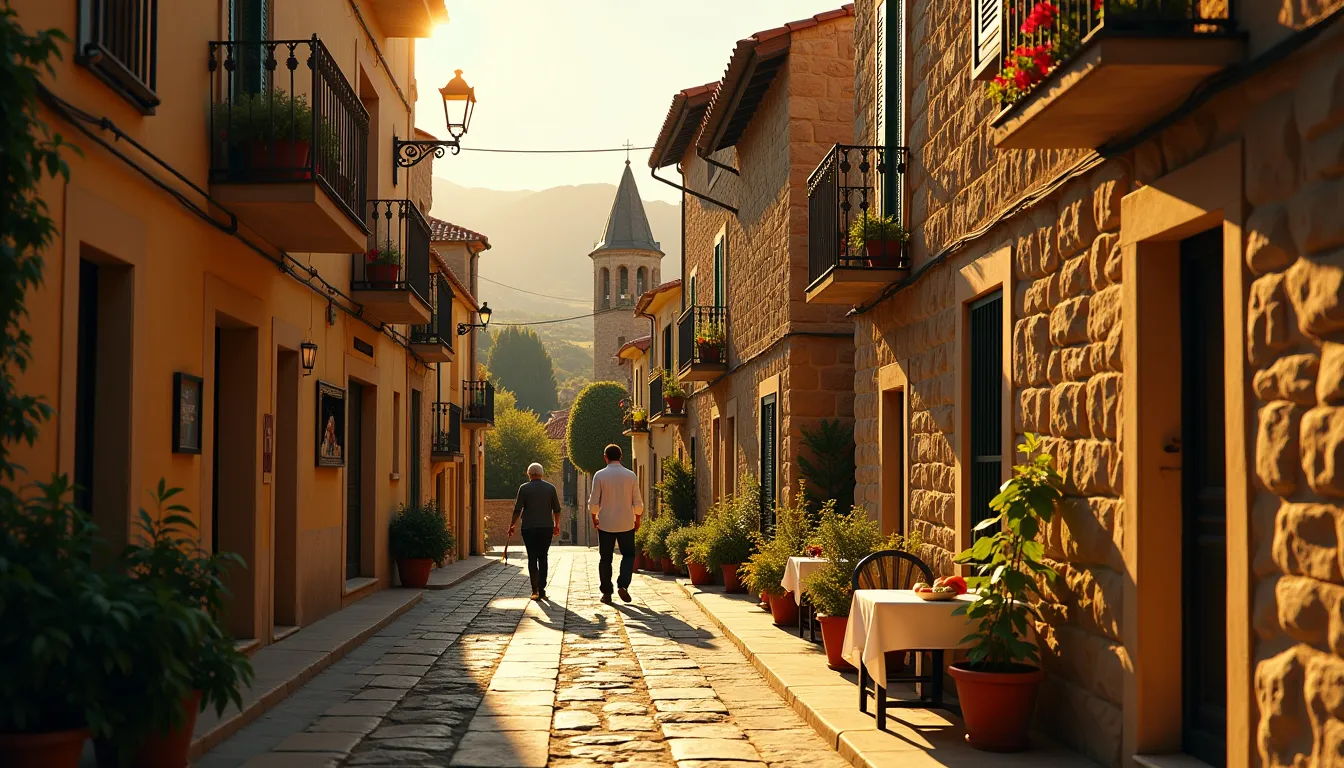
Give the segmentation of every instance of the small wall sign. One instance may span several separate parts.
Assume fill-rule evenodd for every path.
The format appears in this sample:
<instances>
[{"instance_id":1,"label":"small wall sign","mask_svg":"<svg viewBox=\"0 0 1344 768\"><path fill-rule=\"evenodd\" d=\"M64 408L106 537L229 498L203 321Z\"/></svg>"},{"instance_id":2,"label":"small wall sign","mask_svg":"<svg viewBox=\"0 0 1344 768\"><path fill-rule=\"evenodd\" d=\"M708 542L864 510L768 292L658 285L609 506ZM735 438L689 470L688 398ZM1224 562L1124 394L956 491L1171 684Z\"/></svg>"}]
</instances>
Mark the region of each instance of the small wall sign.
<instances>
[{"instance_id":1,"label":"small wall sign","mask_svg":"<svg viewBox=\"0 0 1344 768\"><path fill-rule=\"evenodd\" d=\"M274 445L274 415L269 414L263 414L262 433L263 446L262 459L262 466L263 482L268 484L271 480L273 469Z\"/></svg>"},{"instance_id":2,"label":"small wall sign","mask_svg":"<svg viewBox=\"0 0 1344 768\"><path fill-rule=\"evenodd\" d=\"M186 373L176 372L173 379L173 403L172 436L174 453L201 454L201 426L203 382L201 378Z\"/></svg>"},{"instance_id":3,"label":"small wall sign","mask_svg":"<svg viewBox=\"0 0 1344 768\"><path fill-rule=\"evenodd\" d=\"M316 452L316 465L323 467L343 467L345 463L346 420L345 389L318 380Z\"/></svg>"}]
</instances>

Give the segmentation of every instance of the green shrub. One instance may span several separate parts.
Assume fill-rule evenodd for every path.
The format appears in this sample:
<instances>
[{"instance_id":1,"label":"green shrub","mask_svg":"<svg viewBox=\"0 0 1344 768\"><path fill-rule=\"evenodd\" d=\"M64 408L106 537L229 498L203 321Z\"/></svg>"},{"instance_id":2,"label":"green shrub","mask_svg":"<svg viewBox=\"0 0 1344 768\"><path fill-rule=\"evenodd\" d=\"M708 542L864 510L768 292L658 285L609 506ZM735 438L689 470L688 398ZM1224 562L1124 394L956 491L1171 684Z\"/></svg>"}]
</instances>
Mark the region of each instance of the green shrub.
<instances>
[{"instance_id":1,"label":"green shrub","mask_svg":"<svg viewBox=\"0 0 1344 768\"><path fill-rule=\"evenodd\" d=\"M641 529L646 527L650 529L647 535L645 550L649 556L659 560L670 557L667 545L667 537L680 525L674 516L664 514L660 514L650 521L641 525Z\"/></svg>"},{"instance_id":2,"label":"green shrub","mask_svg":"<svg viewBox=\"0 0 1344 768\"><path fill-rule=\"evenodd\" d=\"M686 564L688 550L702 533L702 527L698 524L692 523L677 527L666 537L665 544L670 559L677 568L683 568Z\"/></svg>"},{"instance_id":3,"label":"green shrub","mask_svg":"<svg viewBox=\"0 0 1344 768\"><path fill-rule=\"evenodd\" d=\"M811 533L806 495L801 490L796 496L793 503L778 506L776 512L776 524L773 538L767 539L759 533L754 534L756 550L742 569L744 582L752 593L783 594L782 582L789 557L802 555Z\"/></svg>"},{"instance_id":4,"label":"green shrub","mask_svg":"<svg viewBox=\"0 0 1344 768\"><path fill-rule=\"evenodd\" d=\"M908 240L909 234L893 216L874 216L864 215L854 220L848 233L851 251L855 253L861 252L865 247L867 241L903 241Z\"/></svg>"},{"instance_id":5,"label":"green shrub","mask_svg":"<svg viewBox=\"0 0 1344 768\"><path fill-rule=\"evenodd\" d=\"M628 396L624 386L615 382L596 382L584 387L577 396L571 409L566 429L566 442L571 463L581 471L591 474L603 468L606 464L603 452L607 444L615 444L622 448L624 465L629 466L631 442L629 436L622 435L624 428L621 401Z\"/></svg>"},{"instance_id":6,"label":"green shrub","mask_svg":"<svg viewBox=\"0 0 1344 768\"><path fill-rule=\"evenodd\" d=\"M513 498L520 484L528 481L527 468L533 462L541 463L546 477L555 481L561 471L562 461L560 451L555 442L548 437L544 425L538 421L532 412L517 408L515 395L506 389L497 389L495 395L495 420L493 429L486 430L484 439L485 463L484 470L486 498Z\"/></svg>"},{"instance_id":7,"label":"green shrub","mask_svg":"<svg viewBox=\"0 0 1344 768\"><path fill-rule=\"evenodd\" d=\"M856 469L854 431L853 426L844 424L840 420L822 420L816 429L805 427L801 430L803 444L813 456L799 455L798 462L800 472L805 481L803 488L815 514L827 500L835 500L837 509L850 509L854 502L855 474Z\"/></svg>"},{"instance_id":8,"label":"green shrub","mask_svg":"<svg viewBox=\"0 0 1344 768\"><path fill-rule=\"evenodd\" d=\"M804 587L807 597L821 614L836 617L844 617L849 615L853 571L858 562L864 557L884 547L890 540L882 535L880 525L860 506L853 507L846 513L837 512L834 502L827 502L822 509L814 540L821 547L823 556L828 561L810 575Z\"/></svg>"},{"instance_id":9,"label":"green shrub","mask_svg":"<svg viewBox=\"0 0 1344 768\"><path fill-rule=\"evenodd\" d=\"M669 455L662 461L662 478L656 485L661 510L669 512L682 522L687 523L696 520L696 496L694 471L687 459Z\"/></svg>"},{"instance_id":10,"label":"green shrub","mask_svg":"<svg viewBox=\"0 0 1344 768\"><path fill-rule=\"evenodd\" d=\"M394 559L430 559L442 567L455 543L455 538L449 529L446 517L435 501L429 501L422 504L402 505L391 521L389 527L389 545Z\"/></svg>"},{"instance_id":11,"label":"green shrub","mask_svg":"<svg viewBox=\"0 0 1344 768\"><path fill-rule=\"evenodd\" d=\"M741 565L750 559L755 545L754 535L760 530L760 486L750 474L744 473L738 480L738 490L734 495L722 499L711 508L703 524L704 531L694 546L693 562L702 563L714 571L727 564Z\"/></svg>"}]
</instances>

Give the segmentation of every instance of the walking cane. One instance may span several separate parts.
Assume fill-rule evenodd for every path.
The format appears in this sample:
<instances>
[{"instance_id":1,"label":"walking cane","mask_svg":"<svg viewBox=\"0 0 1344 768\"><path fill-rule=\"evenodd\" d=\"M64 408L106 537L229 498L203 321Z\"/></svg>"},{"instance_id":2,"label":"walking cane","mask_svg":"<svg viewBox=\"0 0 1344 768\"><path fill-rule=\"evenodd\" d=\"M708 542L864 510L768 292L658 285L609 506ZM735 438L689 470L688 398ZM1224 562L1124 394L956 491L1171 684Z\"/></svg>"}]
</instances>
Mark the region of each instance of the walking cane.
<instances>
[{"instance_id":1,"label":"walking cane","mask_svg":"<svg viewBox=\"0 0 1344 768\"><path fill-rule=\"evenodd\" d=\"M511 540L511 529L510 532L506 534L506 544L504 550L503 561L507 565L508 551Z\"/></svg>"}]
</instances>

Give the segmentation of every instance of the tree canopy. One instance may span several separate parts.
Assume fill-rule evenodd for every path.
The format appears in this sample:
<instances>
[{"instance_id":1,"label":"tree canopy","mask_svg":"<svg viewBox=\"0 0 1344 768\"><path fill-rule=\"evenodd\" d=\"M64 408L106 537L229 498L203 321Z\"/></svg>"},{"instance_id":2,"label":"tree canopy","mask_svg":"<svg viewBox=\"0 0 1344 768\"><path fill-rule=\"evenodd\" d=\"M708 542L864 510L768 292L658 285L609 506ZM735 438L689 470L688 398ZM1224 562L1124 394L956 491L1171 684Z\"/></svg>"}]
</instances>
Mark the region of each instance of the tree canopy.
<instances>
[{"instance_id":1,"label":"tree canopy","mask_svg":"<svg viewBox=\"0 0 1344 768\"><path fill-rule=\"evenodd\" d=\"M486 432L485 440L485 491L487 498L512 498L520 484L527 480L526 469L533 462L541 463L545 469L547 479L554 484L559 484L561 460L559 446L547 437L544 426L530 413L517 408L515 396L506 390L497 390L495 401L495 428Z\"/></svg>"},{"instance_id":2,"label":"tree canopy","mask_svg":"<svg viewBox=\"0 0 1344 768\"><path fill-rule=\"evenodd\" d=\"M558 408L557 388L552 361L540 338L534 331L525 328L507 327L495 333L489 356L488 368L497 388L507 389L515 394L519 409L532 411L543 423L551 412Z\"/></svg>"},{"instance_id":3,"label":"tree canopy","mask_svg":"<svg viewBox=\"0 0 1344 768\"><path fill-rule=\"evenodd\" d=\"M618 382L593 382L579 392L570 411L566 434L569 457L574 466L586 473L593 473L605 467L604 448L613 443L621 447L623 454L622 463L628 466L630 462L631 439L622 434L624 427L621 400L628 396L625 386Z\"/></svg>"}]
</instances>

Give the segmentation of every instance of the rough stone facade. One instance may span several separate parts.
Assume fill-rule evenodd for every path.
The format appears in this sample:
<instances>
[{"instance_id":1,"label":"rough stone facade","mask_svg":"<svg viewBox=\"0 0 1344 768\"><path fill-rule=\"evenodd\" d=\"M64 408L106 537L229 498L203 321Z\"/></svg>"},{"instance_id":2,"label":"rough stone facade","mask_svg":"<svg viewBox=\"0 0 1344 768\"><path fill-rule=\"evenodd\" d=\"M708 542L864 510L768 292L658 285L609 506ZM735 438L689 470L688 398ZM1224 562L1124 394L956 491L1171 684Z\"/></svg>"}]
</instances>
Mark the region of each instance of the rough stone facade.
<instances>
[{"instance_id":1,"label":"rough stone facade","mask_svg":"<svg viewBox=\"0 0 1344 768\"><path fill-rule=\"evenodd\" d=\"M1244 304L1227 308L1228 328L1245 327L1247 369L1225 372L1248 381L1254 413L1245 461L1254 470L1250 554L1229 551L1229 569L1250 567L1253 631L1252 690L1228 690L1229 701L1250 697L1251 765L1274 766L1344 766L1344 473L1336 468L1344 451L1344 312L1344 164L1340 160L1344 137L1344 45L1333 31L1124 155L1107 159L1013 216L1003 216L1010 205L1088 155L1080 151L1040 152L994 150L987 127L995 109L970 78L971 4L929 0L909 4L906 115L910 161L906 179L916 268L957 239L984 227L971 243L886 300L860 309L855 329L856 498L875 509L881 505L882 454L879 436L879 369L899 361L908 379L908 518L926 537L925 559L940 573L951 573L957 548L958 406L957 273L975 259L1005 245L1011 250L1011 348L1012 433L1039 432L1067 478L1066 499L1042 543L1062 577L1041 607L1045 622L1037 625L1048 676L1038 711L1040 726L1103 765L1133 765L1124 749L1126 688L1139 659L1126 646L1126 585L1137 565L1128 558L1122 442L1125 424L1139 415L1124 412L1123 305L1137 288L1123 285L1122 198L1230 143L1244 144ZM856 142L872 141L874 0L856 2ZM1279 16L1302 26L1324 13L1315 5ZM1271 29L1250 35L1253 54L1284 34ZM1254 4L1242 16L1256 20L1272 10ZM1229 719L1229 744L1246 735Z\"/></svg>"},{"instance_id":2,"label":"rough stone facade","mask_svg":"<svg viewBox=\"0 0 1344 768\"><path fill-rule=\"evenodd\" d=\"M724 491L742 471L760 476L760 385L778 376L776 498L783 498L798 482L797 454L801 448L801 428L814 426L823 418L848 420L853 416L851 327L841 308L806 305L808 229L807 177L834 142L846 140L852 125L852 17L844 16L792 33L787 63L781 67L734 150L740 176L719 172L708 194L738 208L737 215L689 196L685 197L685 291L689 307L691 274L696 276L696 304L714 304L714 245L721 233L727 243L728 375L692 392L682 444L694 436L698 496L701 513L711 504L715 487L712 408L721 418L719 488ZM684 177L692 188L701 189L709 169L691 148L682 159ZM734 434L726 434L731 416Z\"/></svg>"}]
</instances>

